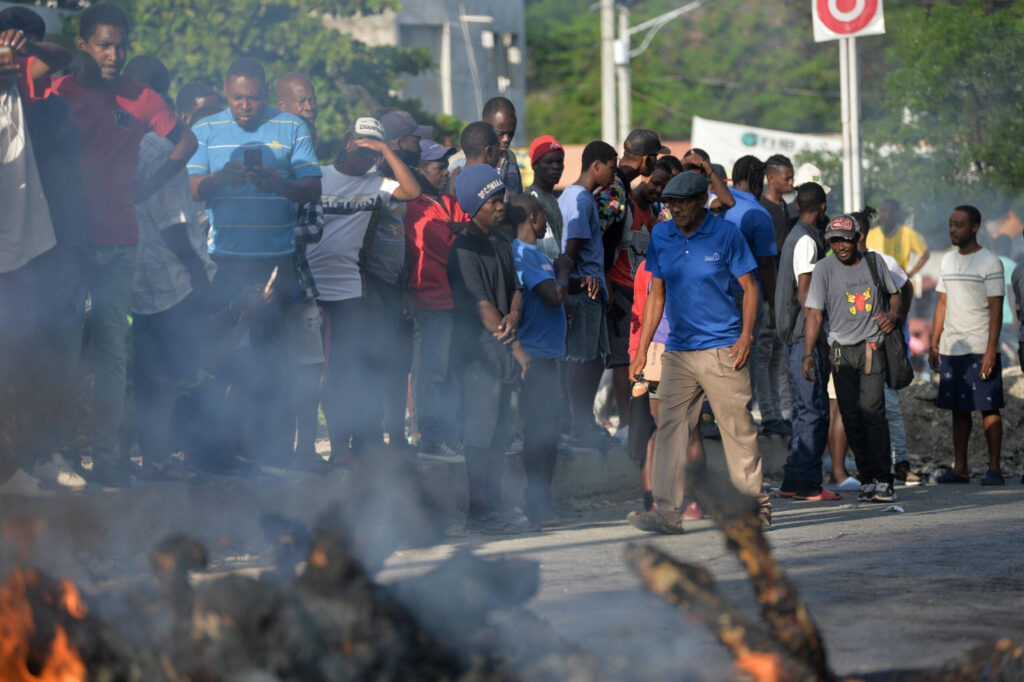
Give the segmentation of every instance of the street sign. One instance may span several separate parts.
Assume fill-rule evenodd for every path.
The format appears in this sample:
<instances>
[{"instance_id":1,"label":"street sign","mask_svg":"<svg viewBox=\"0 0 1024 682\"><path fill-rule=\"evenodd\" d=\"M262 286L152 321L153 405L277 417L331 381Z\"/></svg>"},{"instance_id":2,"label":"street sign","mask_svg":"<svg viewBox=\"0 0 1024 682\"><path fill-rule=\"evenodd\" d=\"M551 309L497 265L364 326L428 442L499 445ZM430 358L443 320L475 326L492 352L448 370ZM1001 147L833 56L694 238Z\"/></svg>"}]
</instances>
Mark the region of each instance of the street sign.
<instances>
[{"instance_id":1,"label":"street sign","mask_svg":"<svg viewBox=\"0 0 1024 682\"><path fill-rule=\"evenodd\" d=\"M815 42L821 42L870 35L885 34L885 28L883 10L883 0L811 0L814 36Z\"/></svg>"}]
</instances>

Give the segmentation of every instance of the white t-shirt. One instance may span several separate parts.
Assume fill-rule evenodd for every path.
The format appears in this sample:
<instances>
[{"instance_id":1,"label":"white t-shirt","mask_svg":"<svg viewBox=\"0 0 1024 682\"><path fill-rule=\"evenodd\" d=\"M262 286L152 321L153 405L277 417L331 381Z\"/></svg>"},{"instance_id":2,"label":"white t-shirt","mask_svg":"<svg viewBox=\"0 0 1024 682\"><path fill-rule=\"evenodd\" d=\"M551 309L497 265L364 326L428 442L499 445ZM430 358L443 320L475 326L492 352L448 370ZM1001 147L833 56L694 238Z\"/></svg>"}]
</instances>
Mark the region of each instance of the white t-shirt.
<instances>
[{"instance_id":1,"label":"white t-shirt","mask_svg":"<svg viewBox=\"0 0 1024 682\"><path fill-rule=\"evenodd\" d=\"M375 174L366 174L362 176L350 176L343 174L332 166L322 166L322 202L325 222L322 240L307 247L307 258L322 301L338 301L359 297L363 294L358 259L376 199L380 196L385 211L393 209L392 193L399 187L398 183Z\"/></svg>"},{"instance_id":2,"label":"white t-shirt","mask_svg":"<svg viewBox=\"0 0 1024 682\"><path fill-rule=\"evenodd\" d=\"M895 258L889 255L872 249L867 250L877 255L877 257L881 258L889 271L895 285L899 290L906 284L908 277L904 269L898 263Z\"/></svg>"},{"instance_id":3,"label":"white t-shirt","mask_svg":"<svg viewBox=\"0 0 1024 682\"><path fill-rule=\"evenodd\" d=\"M798 279L801 274L811 274L814 269L814 265L817 259L817 246L815 241L812 237L805 235L799 238L794 246L793 263L794 276Z\"/></svg>"},{"instance_id":4,"label":"white t-shirt","mask_svg":"<svg viewBox=\"0 0 1024 682\"><path fill-rule=\"evenodd\" d=\"M1004 297L1004 278L1002 261L988 249L983 249L964 256L957 250L948 251L942 258L939 281L935 290L946 295L946 310L942 334L940 338L939 351L942 355L984 354L988 344L989 316L988 297Z\"/></svg>"}]
</instances>

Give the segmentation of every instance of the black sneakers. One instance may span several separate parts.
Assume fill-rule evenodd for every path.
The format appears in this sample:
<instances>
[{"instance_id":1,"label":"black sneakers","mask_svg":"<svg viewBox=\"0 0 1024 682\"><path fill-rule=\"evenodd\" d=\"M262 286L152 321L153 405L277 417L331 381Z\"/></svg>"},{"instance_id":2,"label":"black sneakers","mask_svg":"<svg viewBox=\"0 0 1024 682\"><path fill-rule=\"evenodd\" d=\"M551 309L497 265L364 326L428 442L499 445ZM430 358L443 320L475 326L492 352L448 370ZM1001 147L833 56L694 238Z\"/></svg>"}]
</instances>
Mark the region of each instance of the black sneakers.
<instances>
[{"instance_id":1,"label":"black sneakers","mask_svg":"<svg viewBox=\"0 0 1024 682\"><path fill-rule=\"evenodd\" d=\"M876 480L870 483L862 485L861 492L857 498L863 502L869 502L886 503L895 501L897 497L892 483L886 482L881 482Z\"/></svg>"}]
</instances>

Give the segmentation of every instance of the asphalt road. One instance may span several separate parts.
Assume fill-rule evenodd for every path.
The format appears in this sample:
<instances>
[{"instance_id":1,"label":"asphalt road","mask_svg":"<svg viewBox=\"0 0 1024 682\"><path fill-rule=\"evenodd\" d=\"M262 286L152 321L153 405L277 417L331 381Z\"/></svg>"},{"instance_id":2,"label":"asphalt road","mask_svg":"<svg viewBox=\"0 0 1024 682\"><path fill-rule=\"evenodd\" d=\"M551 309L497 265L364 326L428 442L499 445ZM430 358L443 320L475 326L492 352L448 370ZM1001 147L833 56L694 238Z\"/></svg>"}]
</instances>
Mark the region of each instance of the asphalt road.
<instances>
[{"instance_id":1,"label":"asphalt road","mask_svg":"<svg viewBox=\"0 0 1024 682\"><path fill-rule=\"evenodd\" d=\"M903 513L885 510L887 505L861 505L848 496L838 504L775 500L775 529L768 535L778 560L796 584L822 632L834 671L847 673L938 664L973 645L1006 635L1024 642L1024 484L1014 477L1005 488L984 489L976 485L897 488ZM706 567L716 579L720 591L755 618L757 612L747 578L710 521L691 522L682 536L658 537L643 534L623 522L630 503L591 501L579 522L560 530L510 537L449 535L437 545L392 553L380 578L385 582L430 569L462 546L483 554L501 554L532 558L541 564L541 588L526 606L548 621L561 636L607 658L624 679L725 679L732 673L724 648L698 624L688 623L673 608L645 592L622 558L629 542L650 542L683 560ZM209 548L212 572L257 571L271 566L270 547L259 531L259 515L271 511L308 523L333 499L353 495L351 474L339 470L325 476L291 475L254 479L214 479L197 485L151 484L116 493L98 491L33 499L0 497L5 534L0 550L0 573L18 555L18 538L27 534L19 519L46 519L46 527L27 551L28 561L54 573L74 578L88 595L100 600L105 591L122 590L148 573L148 555L158 541L173 531L194 535ZM387 495L395 479L390 475L360 486L369 501L359 524L382 521L395 504Z\"/></svg>"}]
</instances>

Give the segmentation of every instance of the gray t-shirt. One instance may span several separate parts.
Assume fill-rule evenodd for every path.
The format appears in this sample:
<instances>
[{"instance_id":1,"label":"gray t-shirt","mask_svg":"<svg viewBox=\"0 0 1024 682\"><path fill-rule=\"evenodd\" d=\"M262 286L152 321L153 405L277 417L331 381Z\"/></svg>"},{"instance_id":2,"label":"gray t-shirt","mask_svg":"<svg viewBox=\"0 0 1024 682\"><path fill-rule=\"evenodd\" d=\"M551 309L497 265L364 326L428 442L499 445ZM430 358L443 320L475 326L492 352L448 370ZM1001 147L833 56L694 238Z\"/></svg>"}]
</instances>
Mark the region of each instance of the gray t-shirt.
<instances>
[{"instance_id":1,"label":"gray t-shirt","mask_svg":"<svg viewBox=\"0 0 1024 682\"><path fill-rule=\"evenodd\" d=\"M547 221L547 231L545 237L538 241L538 246L545 255L553 260L557 259L561 252L561 247L563 224L563 220L557 199L553 194L539 188L535 184L525 188L524 193L534 196L544 208Z\"/></svg>"},{"instance_id":2,"label":"gray t-shirt","mask_svg":"<svg viewBox=\"0 0 1024 682\"><path fill-rule=\"evenodd\" d=\"M867 261L862 254L859 263L855 266L843 265L833 253L815 265L805 307L824 311L829 324L828 344L852 345L865 341L881 341L884 336L877 323L871 319L880 312L881 297L898 292L884 263L879 262L878 274L888 292L877 292Z\"/></svg>"}]
</instances>

